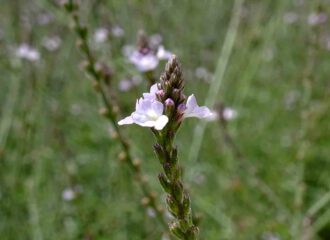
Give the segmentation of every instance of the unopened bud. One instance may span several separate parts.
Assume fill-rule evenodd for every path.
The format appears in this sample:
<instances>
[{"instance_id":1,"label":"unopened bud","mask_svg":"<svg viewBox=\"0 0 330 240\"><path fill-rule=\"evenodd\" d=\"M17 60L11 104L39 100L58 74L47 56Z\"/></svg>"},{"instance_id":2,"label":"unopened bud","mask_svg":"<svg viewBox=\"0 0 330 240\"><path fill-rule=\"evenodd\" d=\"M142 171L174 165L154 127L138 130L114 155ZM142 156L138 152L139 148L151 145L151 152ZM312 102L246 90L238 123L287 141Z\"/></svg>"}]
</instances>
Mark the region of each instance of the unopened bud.
<instances>
[{"instance_id":1,"label":"unopened bud","mask_svg":"<svg viewBox=\"0 0 330 240\"><path fill-rule=\"evenodd\" d=\"M173 149L171 153L171 162L172 164L176 164L178 161L177 152L177 148L175 147L173 147Z\"/></svg>"},{"instance_id":2,"label":"unopened bud","mask_svg":"<svg viewBox=\"0 0 330 240\"><path fill-rule=\"evenodd\" d=\"M118 156L119 160L121 161L125 161L127 158L127 156L125 152L120 152Z\"/></svg>"},{"instance_id":3,"label":"unopened bud","mask_svg":"<svg viewBox=\"0 0 330 240\"><path fill-rule=\"evenodd\" d=\"M175 198L178 202L182 202L183 196L183 186L181 182L176 182L176 185L175 183L173 187L172 185L172 188L173 194Z\"/></svg>"},{"instance_id":4,"label":"unopened bud","mask_svg":"<svg viewBox=\"0 0 330 240\"><path fill-rule=\"evenodd\" d=\"M189 230L188 228L187 235L188 235L188 239L195 240L199 239L198 238L199 231L198 227L194 226L192 226L192 228L191 226Z\"/></svg>"},{"instance_id":5,"label":"unopened bud","mask_svg":"<svg viewBox=\"0 0 330 240\"><path fill-rule=\"evenodd\" d=\"M166 157L163 149L161 145L157 143L153 146L154 148L154 150L160 162L163 163L166 161Z\"/></svg>"},{"instance_id":6,"label":"unopened bud","mask_svg":"<svg viewBox=\"0 0 330 240\"><path fill-rule=\"evenodd\" d=\"M169 117L171 117L173 113L175 108L175 104L174 102L171 98L167 98L169 99L166 99L165 104L165 114Z\"/></svg>"},{"instance_id":7,"label":"unopened bud","mask_svg":"<svg viewBox=\"0 0 330 240\"><path fill-rule=\"evenodd\" d=\"M173 88L172 94L173 100L178 103L179 103L179 102L181 91L180 89L175 88L174 90Z\"/></svg>"},{"instance_id":8,"label":"unopened bud","mask_svg":"<svg viewBox=\"0 0 330 240\"><path fill-rule=\"evenodd\" d=\"M180 215L179 214L180 212L179 207L175 200L172 196L168 195L166 199L166 204L167 202L168 209L171 214L176 217Z\"/></svg>"},{"instance_id":9,"label":"unopened bud","mask_svg":"<svg viewBox=\"0 0 330 240\"><path fill-rule=\"evenodd\" d=\"M185 235L180 228L179 224L175 222L174 222L170 224L169 223L169 228L171 233L180 239L186 239Z\"/></svg>"},{"instance_id":10,"label":"unopened bud","mask_svg":"<svg viewBox=\"0 0 330 240\"><path fill-rule=\"evenodd\" d=\"M183 207L184 215L188 215L190 213L191 209L190 205L191 205L190 199L188 195L186 194L184 194L183 201L182 203Z\"/></svg>"},{"instance_id":11,"label":"unopened bud","mask_svg":"<svg viewBox=\"0 0 330 240\"><path fill-rule=\"evenodd\" d=\"M162 90L158 90L156 93L156 96L158 100L162 102L164 98L165 94L166 93Z\"/></svg>"},{"instance_id":12,"label":"unopened bud","mask_svg":"<svg viewBox=\"0 0 330 240\"><path fill-rule=\"evenodd\" d=\"M160 182L162 187L163 187L163 188L167 193L171 193L171 186L169 181L163 173L160 173L158 176Z\"/></svg>"},{"instance_id":13,"label":"unopened bud","mask_svg":"<svg viewBox=\"0 0 330 240\"><path fill-rule=\"evenodd\" d=\"M166 162L164 163L163 164L163 168L165 172L167 178L172 179L172 171L171 164L167 162Z\"/></svg>"},{"instance_id":14,"label":"unopened bud","mask_svg":"<svg viewBox=\"0 0 330 240\"><path fill-rule=\"evenodd\" d=\"M179 104L179 105L177 109L179 113L184 113L184 112L187 108L186 104L183 103Z\"/></svg>"}]
</instances>

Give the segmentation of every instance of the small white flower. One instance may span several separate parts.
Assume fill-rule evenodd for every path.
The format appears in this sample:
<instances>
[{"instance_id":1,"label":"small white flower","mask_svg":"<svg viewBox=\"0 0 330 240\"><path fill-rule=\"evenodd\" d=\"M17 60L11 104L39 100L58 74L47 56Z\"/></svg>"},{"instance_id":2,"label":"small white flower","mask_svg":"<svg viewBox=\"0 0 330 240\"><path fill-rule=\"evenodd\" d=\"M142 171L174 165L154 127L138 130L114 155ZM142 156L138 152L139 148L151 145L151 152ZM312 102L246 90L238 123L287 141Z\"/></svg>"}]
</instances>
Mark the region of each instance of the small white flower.
<instances>
[{"instance_id":1,"label":"small white flower","mask_svg":"<svg viewBox=\"0 0 330 240\"><path fill-rule=\"evenodd\" d=\"M117 25L113 27L112 26L111 32L113 36L119 38L123 36L124 34L124 30L120 27Z\"/></svg>"},{"instance_id":2,"label":"small white flower","mask_svg":"<svg viewBox=\"0 0 330 240\"><path fill-rule=\"evenodd\" d=\"M195 117L202 119L204 118L205 119L211 118L213 117L213 113L210 110L210 109L205 106L199 107L201 106L198 106L195 96L193 94L188 97L186 105L186 109L184 112L184 118Z\"/></svg>"},{"instance_id":3,"label":"small white flower","mask_svg":"<svg viewBox=\"0 0 330 240\"><path fill-rule=\"evenodd\" d=\"M94 38L95 42L99 43L103 43L107 40L109 32L108 29L104 28L100 28L96 29L96 30L94 34Z\"/></svg>"},{"instance_id":4,"label":"small white flower","mask_svg":"<svg viewBox=\"0 0 330 240\"><path fill-rule=\"evenodd\" d=\"M195 76L200 79L204 80L205 82L209 82L212 77L211 73L205 68L201 66L201 67L196 68L195 72Z\"/></svg>"},{"instance_id":5,"label":"small white flower","mask_svg":"<svg viewBox=\"0 0 330 240\"><path fill-rule=\"evenodd\" d=\"M224 119L228 121L231 120L235 119L237 116L238 115L236 110L235 110L231 108L227 107L223 110L222 114Z\"/></svg>"},{"instance_id":6,"label":"small white flower","mask_svg":"<svg viewBox=\"0 0 330 240\"><path fill-rule=\"evenodd\" d=\"M156 213L154 209L150 207L148 207L146 211L148 216L152 218L155 218L156 217Z\"/></svg>"},{"instance_id":7,"label":"small white flower","mask_svg":"<svg viewBox=\"0 0 330 240\"><path fill-rule=\"evenodd\" d=\"M160 60L169 60L172 56L173 54L170 52L166 50L165 50L164 46L159 46L157 53L157 58Z\"/></svg>"},{"instance_id":8,"label":"small white flower","mask_svg":"<svg viewBox=\"0 0 330 240\"><path fill-rule=\"evenodd\" d=\"M162 130L169 120L167 116L163 114L164 107L162 103L158 101L151 99L146 99L140 98L136 103L136 110L129 116L118 122L119 125L132 124L134 123L144 127L153 127L157 130Z\"/></svg>"},{"instance_id":9,"label":"small white flower","mask_svg":"<svg viewBox=\"0 0 330 240\"><path fill-rule=\"evenodd\" d=\"M75 198L75 194L76 195L74 190L70 188L66 188L62 193L62 199L66 201L71 201Z\"/></svg>"},{"instance_id":10,"label":"small white flower","mask_svg":"<svg viewBox=\"0 0 330 240\"><path fill-rule=\"evenodd\" d=\"M137 69L141 72L146 72L154 70L158 65L159 61L157 57L152 53L144 54L140 52L137 50L134 51L134 52L129 55L129 61L136 66Z\"/></svg>"},{"instance_id":11,"label":"small white flower","mask_svg":"<svg viewBox=\"0 0 330 240\"><path fill-rule=\"evenodd\" d=\"M35 62L36 60L37 62L40 58L40 53L35 49L29 46L28 44L24 43L17 48L16 52L16 56L20 58Z\"/></svg>"},{"instance_id":12,"label":"small white flower","mask_svg":"<svg viewBox=\"0 0 330 240\"><path fill-rule=\"evenodd\" d=\"M57 50L60 46L62 41L61 40L58 36L53 36L55 37L47 37L43 39L43 45L48 51L52 52Z\"/></svg>"}]
</instances>

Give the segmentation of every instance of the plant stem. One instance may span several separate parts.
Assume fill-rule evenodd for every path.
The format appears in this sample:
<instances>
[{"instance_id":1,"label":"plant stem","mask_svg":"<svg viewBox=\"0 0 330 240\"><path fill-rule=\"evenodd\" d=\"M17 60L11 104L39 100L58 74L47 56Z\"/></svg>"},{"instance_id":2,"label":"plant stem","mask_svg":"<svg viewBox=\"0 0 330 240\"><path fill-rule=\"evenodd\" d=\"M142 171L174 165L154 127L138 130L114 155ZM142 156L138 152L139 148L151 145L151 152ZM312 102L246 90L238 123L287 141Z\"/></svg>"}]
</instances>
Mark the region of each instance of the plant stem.
<instances>
[{"instance_id":1,"label":"plant stem","mask_svg":"<svg viewBox=\"0 0 330 240\"><path fill-rule=\"evenodd\" d=\"M110 121L114 128L115 133L114 138L118 139L123 151L119 156L120 160L124 160L135 175L135 179L140 187L144 196L143 206L152 208L156 214L156 217L163 226L167 226L162 209L157 206L156 198L156 194L150 191L149 185L147 184L146 180L141 171L141 165L140 161L134 158L131 153L130 146L124 135L118 126L117 122L118 120L119 109L113 96L108 96L106 87L107 87L110 76L109 72L105 65L101 65L101 68L98 68L89 46L87 38L88 34L88 31L86 27L82 26L78 13L79 5L72 0L70 0L64 4L66 11L71 15L74 22L74 28L78 38L78 45L81 51L86 58L85 69L92 77L94 81L94 87L100 94L105 106L105 108L101 110L101 113Z\"/></svg>"}]
</instances>

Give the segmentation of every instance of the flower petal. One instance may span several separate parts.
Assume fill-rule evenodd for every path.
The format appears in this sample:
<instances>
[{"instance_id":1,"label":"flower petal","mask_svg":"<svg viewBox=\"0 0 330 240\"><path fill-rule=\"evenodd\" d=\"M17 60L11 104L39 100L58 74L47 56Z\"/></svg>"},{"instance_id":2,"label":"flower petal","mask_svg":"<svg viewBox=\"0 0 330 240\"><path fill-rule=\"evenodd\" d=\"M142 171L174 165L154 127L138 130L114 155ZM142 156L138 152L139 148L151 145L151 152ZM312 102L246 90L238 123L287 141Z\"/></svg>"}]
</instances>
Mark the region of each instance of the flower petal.
<instances>
[{"instance_id":1,"label":"flower petal","mask_svg":"<svg viewBox=\"0 0 330 240\"><path fill-rule=\"evenodd\" d=\"M118 125L122 125L133 124L134 122L132 117L130 116L127 117L123 119L118 122Z\"/></svg>"},{"instance_id":2,"label":"flower petal","mask_svg":"<svg viewBox=\"0 0 330 240\"><path fill-rule=\"evenodd\" d=\"M162 130L168 122L169 120L167 116L165 115L163 115L159 117L155 123L155 126L154 126L156 130Z\"/></svg>"},{"instance_id":3,"label":"flower petal","mask_svg":"<svg viewBox=\"0 0 330 240\"><path fill-rule=\"evenodd\" d=\"M153 85L152 85L150 89L150 92L148 93L143 93L144 100L145 99L149 99L156 100L156 93L158 90L158 88L157 83Z\"/></svg>"},{"instance_id":4,"label":"flower petal","mask_svg":"<svg viewBox=\"0 0 330 240\"><path fill-rule=\"evenodd\" d=\"M188 111L192 111L194 108L198 106L197 103L196 99L193 93L192 95L191 95L188 97L186 106Z\"/></svg>"},{"instance_id":5,"label":"flower petal","mask_svg":"<svg viewBox=\"0 0 330 240\"><path fill-rule=\"evenodd\" d=\"M212 113L209 108L205 107L206 106L199 107L197 104L197 102L195 97L193 94L188 97L186 107L187 107L184 113L184 118L192 117L203 118L208 118L212 117Z\"/></svg>"}]
</instances>

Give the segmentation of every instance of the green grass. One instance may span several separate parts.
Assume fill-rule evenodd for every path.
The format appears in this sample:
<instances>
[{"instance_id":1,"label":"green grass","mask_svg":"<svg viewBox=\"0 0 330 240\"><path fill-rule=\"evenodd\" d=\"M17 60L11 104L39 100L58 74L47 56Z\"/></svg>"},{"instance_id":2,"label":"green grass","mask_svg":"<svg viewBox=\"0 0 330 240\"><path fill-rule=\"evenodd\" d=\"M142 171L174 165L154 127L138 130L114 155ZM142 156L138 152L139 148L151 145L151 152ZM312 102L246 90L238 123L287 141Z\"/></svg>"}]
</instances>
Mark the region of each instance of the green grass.
<instances>
[{"instance_id":1,"label":"green grass","mask_svg":"<svg viewBox=\"0 0 330 240\"><path fill-rule=\"evenodd\" d=\"M184 168L184 181L191 193L194 212L202 214L200 226L202 239L266 239L268 233L283 239L329 239L330 233L330 158L330 106L329 63L330 51L325 48L325 38L329 36L329 23L313 27L307 24L308 15L320 8L330 16L330 8L326 1L306 1L302 4L284 0L246 1L244 4L243 14L216 102L223 102L238 111L238 118L229 123L227 130L244 156L239 160L224 139L222 130L217 122L207 123L199 157L193 162L189 157L195 129L201 121L190 119L185 122L176 138L181 163ZM147 216L140 202L142 194L126 165L117 161L121 146L109 135L110 124L97 113L102 103L88 78L79 67L81 56L75 46L75 35L70 27L69 17L59 8L47 0L27 1L17 0L13 1L5 0L0 9L0 28L4 34L0 41L0 233L1 239L15 240L24 239L160 239L161 226ZM149 34L162 33L165 46L176 54L181 62L186 81L186 95L194 93L201 104L205 101L210 85L195 76L195 68L202 66L214 73L226 35L234 1L199 0L121 1L94 1L83 3L81 17L91 30L109 24L118 24L126 31L123 40L115 39L95 51L98 57L108 62L115 72L113 87L117 87L118 81L137 71L126 63L120 49L123 44L134 44L138 30L143 29ZM159 200L164 204L164 197L156 176L161 169L152 149L153 140L151 132L137 126L125 126L123 130L132 143L134 154L142 160L142 168L149 178L153 190L159 193ZM22 42L29 42L41 51L41 62L33 63L17 60L12 51ZM125 116L133 110L135 99L147 89L147 83L142 83L135 92L117 93ZM43 36L59 35L63 41L59 51L50 54L42 46ZM73 201L64 201L61 196L65 188L78 186L82 190ZM53 21L47 26L37 25L38 15L43 12L52 13ZM283 16L289 12L296 12L300 18L292 25L284 23ZM163 62L157 70L157 75L163 70ZM309 213L313 215L308 225ZM248 170L254 167L255 174Z\"/></svg>"}]
</instances>

